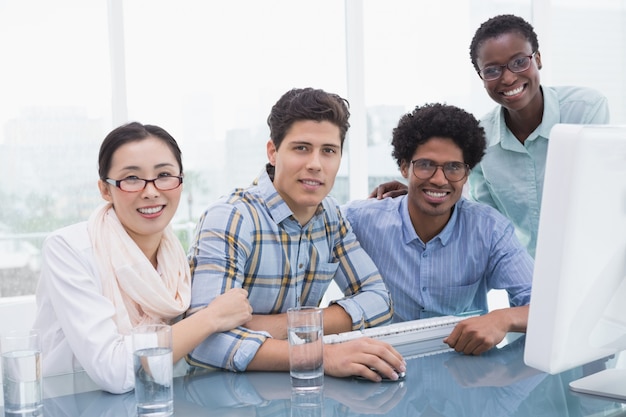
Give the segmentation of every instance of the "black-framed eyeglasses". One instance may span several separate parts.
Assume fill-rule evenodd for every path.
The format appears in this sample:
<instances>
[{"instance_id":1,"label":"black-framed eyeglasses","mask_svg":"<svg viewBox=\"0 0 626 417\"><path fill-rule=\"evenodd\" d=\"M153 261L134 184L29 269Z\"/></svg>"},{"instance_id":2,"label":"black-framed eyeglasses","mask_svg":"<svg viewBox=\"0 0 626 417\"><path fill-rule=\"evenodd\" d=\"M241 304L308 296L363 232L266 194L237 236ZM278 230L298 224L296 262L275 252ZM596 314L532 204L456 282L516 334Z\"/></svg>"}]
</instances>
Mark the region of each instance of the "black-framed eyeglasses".
<instances>
[{"instance_id":1,"label":"black-framed eyeglasses","mask_svg":"<svg viewBox=\"0 0 626 417\"><path fill-rule=\"evenodd\" d=\"M493 81L499 79L503 74L504 68L508 68L512 73L519 73L529 69L533 58L536 53L536 51L531 54L532 55L520 56L514 58L504 65L489 65L479 70L478 73L481 78L486 81Z\"/></svg>"},{"instance_id":2,"label":"black-framed eyeglasses","mask_svg":"<svg viewBox=\"0 0 626 417\"><path fill-rule=\"evenodd\" d=\"M178 188L183 183L183 176L163 176L153 179L145 179L134 177L130 177L119 180L108 178L105 179L106 182L115 186L126 192L138 192L144 190L148 183L152 183L154 187L161 191L166 191Z\"/></svg>"},{"instance_id":3,"label":"black-framed eyeglasses","mask_svg":"<svg viewBox=\"0 0 626 417\"><path fill-rule=\"evenodd\" d=\"M432 178L435 174L437 169L441 168L446 179L451 182L456 182L460 181L468 175L469 171L469 165L461 162L455 161L447 162L443 164L437 164L433 161L428 159L417 159L410 162L413 166L413 173L418 179L425 180Z\"/></svg>"}]
</instances>

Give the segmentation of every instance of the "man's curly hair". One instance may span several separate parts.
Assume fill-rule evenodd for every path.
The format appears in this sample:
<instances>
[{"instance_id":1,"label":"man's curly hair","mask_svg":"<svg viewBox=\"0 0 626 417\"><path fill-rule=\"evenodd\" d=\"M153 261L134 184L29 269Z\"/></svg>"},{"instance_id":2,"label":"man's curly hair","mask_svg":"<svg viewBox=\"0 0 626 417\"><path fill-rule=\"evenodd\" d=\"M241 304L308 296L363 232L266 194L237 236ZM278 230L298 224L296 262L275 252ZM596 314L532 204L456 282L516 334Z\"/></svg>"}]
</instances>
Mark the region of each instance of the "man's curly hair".
<instances>
[{"instance_id":1,"label":"man's curly hair","mask_svg":"<svg viewBox=\"0 0 626 417\"><path fill-rule=\"evenodd\" d=\"M489 39L495 38L507 33L516 33L527 39L531 45L533 52L538 51L539 45L537 36L532 25L520 17L509 14L504 14L493 17L484 22L476 31L470 45L470 59L476 71L478 71L477 58L478 50L484 42Z\"/></svg>"},{"instance_id":2,"label":"man's curly hair","mask_svg":"<svg viewBox=\"0 0 626 417\"><path fill-rule=\"evenodd\" d=\"M464 161L471 169L482 159L486 146L486 142L484 130L474 116L466 111L454 106L436 103L416 107L413 111L402 116L396 128L393 129L392 144L393 148L392 155L400 168L403 161L409 164L418 147L434 137L449 138L462 150Z\"/></svg>"}]
</instances>

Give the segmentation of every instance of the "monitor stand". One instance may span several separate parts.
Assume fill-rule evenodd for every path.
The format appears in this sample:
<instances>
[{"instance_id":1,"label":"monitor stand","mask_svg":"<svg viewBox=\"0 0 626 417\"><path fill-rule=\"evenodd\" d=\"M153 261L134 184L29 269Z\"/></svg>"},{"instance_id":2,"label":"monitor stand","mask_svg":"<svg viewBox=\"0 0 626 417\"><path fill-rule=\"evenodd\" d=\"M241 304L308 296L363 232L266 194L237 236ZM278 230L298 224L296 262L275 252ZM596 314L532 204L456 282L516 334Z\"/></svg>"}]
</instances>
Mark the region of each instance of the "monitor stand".
<instances>
[{"instance_id":1,"label":"monitor stand","mask_svg":"<svg viewBox=\"0 0 626 417\"><path fill-rule=\"evenodd\" d=\"M575 392L603 397L615 400L621 402L626 402L626 369L607 369L571 382L569 385L571 390Z\"/></svg>"}]
</instances>

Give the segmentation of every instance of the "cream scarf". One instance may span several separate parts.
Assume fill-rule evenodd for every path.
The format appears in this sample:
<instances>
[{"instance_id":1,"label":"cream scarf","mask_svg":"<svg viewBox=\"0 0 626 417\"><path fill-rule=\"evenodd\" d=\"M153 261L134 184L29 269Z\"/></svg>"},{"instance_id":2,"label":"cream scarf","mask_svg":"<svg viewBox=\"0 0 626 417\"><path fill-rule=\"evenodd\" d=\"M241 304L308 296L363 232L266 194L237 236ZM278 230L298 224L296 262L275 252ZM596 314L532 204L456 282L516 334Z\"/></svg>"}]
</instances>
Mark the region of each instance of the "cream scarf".
<instances>
[{"instance_id":1,"label":"cream scarf","mask_svg":"<svg viewBox=\"0 0 626 417\"><path fill-rule=\"evenodd\" d=\"M111 300L116 310L114 318L120 333L129 334L131 329L141 324L166 323L185 312L189 306L191 291L189 264L181 244L169 225L164 231L157 255L157 260L160 274L128 234L120 222L111 204L107 203L92 213L88 221L88 231L100 272L103 294Z\"/></svg>"}]
</instances>

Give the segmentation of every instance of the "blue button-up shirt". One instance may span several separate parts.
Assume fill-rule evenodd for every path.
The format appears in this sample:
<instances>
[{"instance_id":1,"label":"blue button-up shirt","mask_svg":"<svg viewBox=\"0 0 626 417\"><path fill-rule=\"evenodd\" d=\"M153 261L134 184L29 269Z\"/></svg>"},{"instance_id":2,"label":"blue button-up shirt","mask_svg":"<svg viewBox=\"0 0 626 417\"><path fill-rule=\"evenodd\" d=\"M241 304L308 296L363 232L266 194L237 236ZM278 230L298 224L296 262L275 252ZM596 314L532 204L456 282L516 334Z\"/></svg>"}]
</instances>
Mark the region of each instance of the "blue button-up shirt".
<instances>
[{"instance_id":1,"label":"blue button-up shirt","mask_svg":"<svg viewBox=\"0 0 626 417\"><path fill-rule=\"evenodd\" d=\"M359 241L375 262L391 294L394 305L394 322L418 319L441 315L459 315L464 313L488 311L487 292L492 289L503 289L507 291L512 307L529 304L534 261L516 237L511 222L494 209L486 205L462 199L455 206L450 219L442 231L428 242L423 242L416 233L409 216L407 203L409 199L405 196L379 200L373 199L351 202L341 208L346 218L350 222Z\"/></svg>"}]
</instances>

